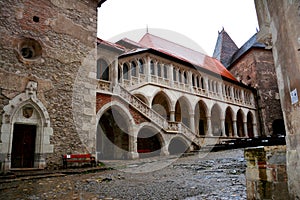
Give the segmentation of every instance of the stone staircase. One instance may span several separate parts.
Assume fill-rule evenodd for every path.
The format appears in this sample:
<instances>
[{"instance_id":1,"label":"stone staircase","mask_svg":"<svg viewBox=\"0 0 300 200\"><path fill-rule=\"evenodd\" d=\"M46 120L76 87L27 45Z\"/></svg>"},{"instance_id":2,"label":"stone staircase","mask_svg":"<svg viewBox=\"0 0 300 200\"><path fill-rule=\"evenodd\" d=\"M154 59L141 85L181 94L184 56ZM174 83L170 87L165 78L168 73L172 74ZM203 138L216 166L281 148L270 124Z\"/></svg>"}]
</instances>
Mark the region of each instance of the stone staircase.
<instances>
[{"instance_id":1,"label":"stone staircase","mask_svg":"<svg viewBox=\"0 0 300 200\"><path fill-rule=\"evenodd\" d=\"M201 146L201 142L200 137L195 134L192 130L182 123L180 122L172 122L168 121L138 98L130 93L130 92L121 86L120 85L116 85L113 90L113 91L115 95L119 95L123 100L133 107L152 122L167 133L172 134L179 134L183 135L186 139L195 144L198 146Z\"/></svg>"}]
</instances>

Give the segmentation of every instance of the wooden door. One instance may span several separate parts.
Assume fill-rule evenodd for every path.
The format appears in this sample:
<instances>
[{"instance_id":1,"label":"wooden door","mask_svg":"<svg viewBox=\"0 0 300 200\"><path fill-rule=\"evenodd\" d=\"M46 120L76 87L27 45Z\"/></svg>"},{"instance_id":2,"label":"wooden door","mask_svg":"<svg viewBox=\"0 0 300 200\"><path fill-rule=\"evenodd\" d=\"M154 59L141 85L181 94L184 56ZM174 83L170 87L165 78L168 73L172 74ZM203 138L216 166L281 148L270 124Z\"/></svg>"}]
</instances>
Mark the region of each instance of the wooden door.
<instances>
[{"instance_id":1,"label":"wooden door","mask_svg":"<svg viewBox=\"0 0 300 200\"><path fill-rule=\"evenodd\" d=\"M34 166L35 141L36 139L36 126L34 125L14 124L13 140L12 145L11 167L14 168L33 168Z\"/></svg>"}]
</instances>

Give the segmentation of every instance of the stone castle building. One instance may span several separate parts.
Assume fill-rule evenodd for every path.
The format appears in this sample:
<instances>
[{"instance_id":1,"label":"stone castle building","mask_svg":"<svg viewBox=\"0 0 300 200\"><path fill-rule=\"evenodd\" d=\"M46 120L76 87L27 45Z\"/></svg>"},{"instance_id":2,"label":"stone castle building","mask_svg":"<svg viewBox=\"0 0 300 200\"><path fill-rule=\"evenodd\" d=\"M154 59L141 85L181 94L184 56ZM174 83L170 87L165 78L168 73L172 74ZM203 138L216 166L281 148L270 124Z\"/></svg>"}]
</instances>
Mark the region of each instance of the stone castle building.
<instances>
[{"instance_id":1,"label":"stone castle building","mask_svg":"<svg viewBox=\"0 0 300 200\"><path fill-rule=\"evenodd\" d=\"M0 19L1 23L0 46L0 159L1 171L6 171L13 168L41 168L58 166L61 162L61 154L72 152L93 152L94 137L89 136L95 133L96 127L91 125L96 122L95 117L96 100L95 99L96 85L90 77L95 77L96 55L96 38L97 6L101 5L102 1L94 0L82 0L78 1L68 0L45 0L19 1L14 0L10 1L0 1ZM76 118L73 116L81 116Z\"/></svg>"},{"instance_id":2,"label":"stone castle building","mask_svg":"<svg viewBox=\"0 0 300 200\"><path fill-rule=\"evenodd\" d=\"M243 58L251 57L249 63L254 61L250 50L244 53L228 66L223 64L219 60L148 33L138 42L124 38L116 43L111 43L100 39L96 40L96 20L97 7L105 1L87 0L76 1L72 0L35 0L0 2L1 15L0 66L0 157L1 172L21 168L61 168L61 155L72 153L93 153L97 159L131 159L149 156L174 154L196 149L231 139L255 137L275 134L271 131L263 133L264 126L260 119L260 106L257 101L258 94L253 83L243 82L238 74L242 74ZM268 120L268 129L275 119L280 119L280 115ZM275 88L270 94L275 98ZM252 76L251 80L261 79Z\"/></svg>"},{"instance_id":3,"label":"stone castle building","mask_svg":"<svg viewBox=\"0 0 300 200\"><path fill-rule=\"evenodd\" d=\"M252 36L245 44L238 48L234 42L223 28L219 33L216 46L213 57L219 59L224 66L242 83L256 89L256 101L258 108L259 124L261 124L259 132L265 136L272 136L285 135L285 130L283 116L279 97L279 93L273 57L272 53L272 49L267 47L264 43L258 42L257 37L257 33Z\"/></svg>"}]
</instances>

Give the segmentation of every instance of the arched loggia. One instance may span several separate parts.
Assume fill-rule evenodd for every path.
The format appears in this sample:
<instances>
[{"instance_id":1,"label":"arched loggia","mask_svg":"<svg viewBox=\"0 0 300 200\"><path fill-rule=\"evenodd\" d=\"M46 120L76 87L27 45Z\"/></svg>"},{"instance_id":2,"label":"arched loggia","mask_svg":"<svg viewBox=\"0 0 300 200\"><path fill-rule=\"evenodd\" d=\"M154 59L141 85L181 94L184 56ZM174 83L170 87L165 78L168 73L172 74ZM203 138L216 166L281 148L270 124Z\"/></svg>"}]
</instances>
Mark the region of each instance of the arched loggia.
<instances>
[{"instance_id":1,"label":"arched loggia","mask_svg":"<svg viewBox=\"0 0 300 200\"><path fill-rule=\"evenodd\" d=\"M110 107L107 111L103 113L99 121L97 137L97 152L100 152L100 159L122 159L127 158L127 154L129 151L129 136L128 134L129 130L129 126L127 122L127 118L120 110L122 109L115 107Z\"/></svg>"}]
</instances>

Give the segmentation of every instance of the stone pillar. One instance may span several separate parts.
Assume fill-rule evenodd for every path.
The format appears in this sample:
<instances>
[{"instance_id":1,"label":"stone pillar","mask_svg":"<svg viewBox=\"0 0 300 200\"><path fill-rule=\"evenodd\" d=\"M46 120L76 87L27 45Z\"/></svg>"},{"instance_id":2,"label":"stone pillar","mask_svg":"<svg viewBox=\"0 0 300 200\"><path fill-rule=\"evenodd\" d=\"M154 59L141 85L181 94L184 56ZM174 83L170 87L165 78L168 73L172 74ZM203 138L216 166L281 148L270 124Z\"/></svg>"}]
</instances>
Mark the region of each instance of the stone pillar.
<instances>
[{"instance_id":1,"label":"stone pillar","mask_svg":"<svg viewBox=\"0 0 300 200\"><path fill-rule=\"evenodd\" d=\"M211 118L209 115L207 118L207 136L213 136L212 131L212 127Z\"/></svg>"},{"instance_id":2,"label":"stone pillar","mask_svg":"<svg viewBox=\"0 0 300 200\"><path fill-rule=\"evenodd\" d=\"M225 123L225 119L221 119L221 125L222 137L226 137Z\"/></svg>"},{"instance_id":3,"label":"stone pillar","mask_svg":"<svg viewBox=\"0 0 300 200\"><path fill-rule=\"evenodd\" d=\"M174 86L173 73L173 67L172 63L169 67L169 74L170 86L173 87Z\"/></svg>"},{"instance_id":4,"label":"stone pillar","mask_svg":"<svg viewBox=\"0 0 300 200\"><path fill-rule=\"evenodd\" d=\"M258 137L257 126L257 124L255 123L253 123L253 133L254 137Z\"/></svg>"},{"instance_id":5,"label":"stone pillar","mask_svg":"<svg viewBox=\"0 0 300 200\"><path fill-rule=\"evenodd\" d=\"M245 137L249 137L248 134L248 132L247 121L244 121L243 123L244 127L244 131Z\"/></svg>"},{"instance_id":6,"label":"stone pillar","mask_svg":"<svg viewBox=\"0 0 300 200\"><path fill-rule=\"evenodd\" d=\"M149 57L147 57L147 60L145 66L145 72L146 80L147 82L151 82L151 72L150 68L151 62L151 58Z\"/></svg>"},{"instance_id":7,"label":"stone pillar","mask_svg":"<svg viewBox=\"0 0 300 200\"><path fill-rule=\"evenodd\" d=\"M187 79L188 77L188 81L187 82L189 86L189 89L192 93L193 91L193 79L192 81L193 78L192 73L193 72L189 71L187 72L188 76Z\"/></svg>"},{"instance_id":8,"label":"stone pillar","mask_svg":"<svg viewBox=\"0 0 300 200\"><path fill-rule=\"evenodd\" d=\"M139 155L137 151L137 137L134 135L137 135L137 131L135 127L131 127L130 129L129 127L129 134L130 132L129 137L129 148L128 155L127 155L129 159L135 159L139 158Z\"/></svg>"},{"instance_id":9,"label":"stone pillar","mask_svg":"<svg viewBox=\"0 0 300 200\"><path fill-rule=\"evenodd\" d=\"M246 175L247 199L289 199L287 179L286 166L286 146L272 146L268 147L262 147L246 148L244 156L247 162Z\"/></svg>"},{"instance_id":10,"label":"stone pillar","mask_svg":"<svg viewBox=\"0 0 300 200\"><path fill-rule=\"evenodd\" d=\"M218 93L220 94L218 94L221 99L223 99L223 94L222 83L217 83L218 85Z\"/></svg>"},{"instance_id":11,"label":"stone pillar","mask_svg":"<svg viewBox=\"0 0 300 200\"><path fill-rule=\"evenodd\" d=\"M189 115L190 119L190 129L193 130L191 131L195 133L195 120L194 113L190 113Z\"/></svg>"},{"instance_id":12,"label":"stone pillar","mask_svg":"<svg viewBox=\"0 0 300 200\"><path fill-rule=\"evenodd\" d=\"M173 111L170 111L170 120L171 122L175 122L175 111L171 110Z\"/></svg>"},{"instance_id":13,"label":"stone pillar","mask_svg":"<svg viewBox=\"0 0 300 200\"><path fill-rule=\"evenodd\" d=\"M114 65L112 65L111 78L112 83L112 87L115 87L118 83L118 59L116 58L114 62Z\"/></svg>"},{"instance_id":14,"label":"stone pillar","mask_svg":"<svg viewBox=\"0 0 300 200\"><path fill-rule=\"evenodd\" d=\"M206 94L209 94L208 87L208 78L207 77L203 77L204 83L204 89Z\"/></svg>"},{"instance_id":15,"label":"stone pillar","mask_svg":"<svg viewBox=\"0 0 300 200\"><path fill-rule=\"evenodd\" d=\"M233 135L234 137L238 137L237 130L237 121L235 118L233 121Z\"/></svg>"}]
</instances>

